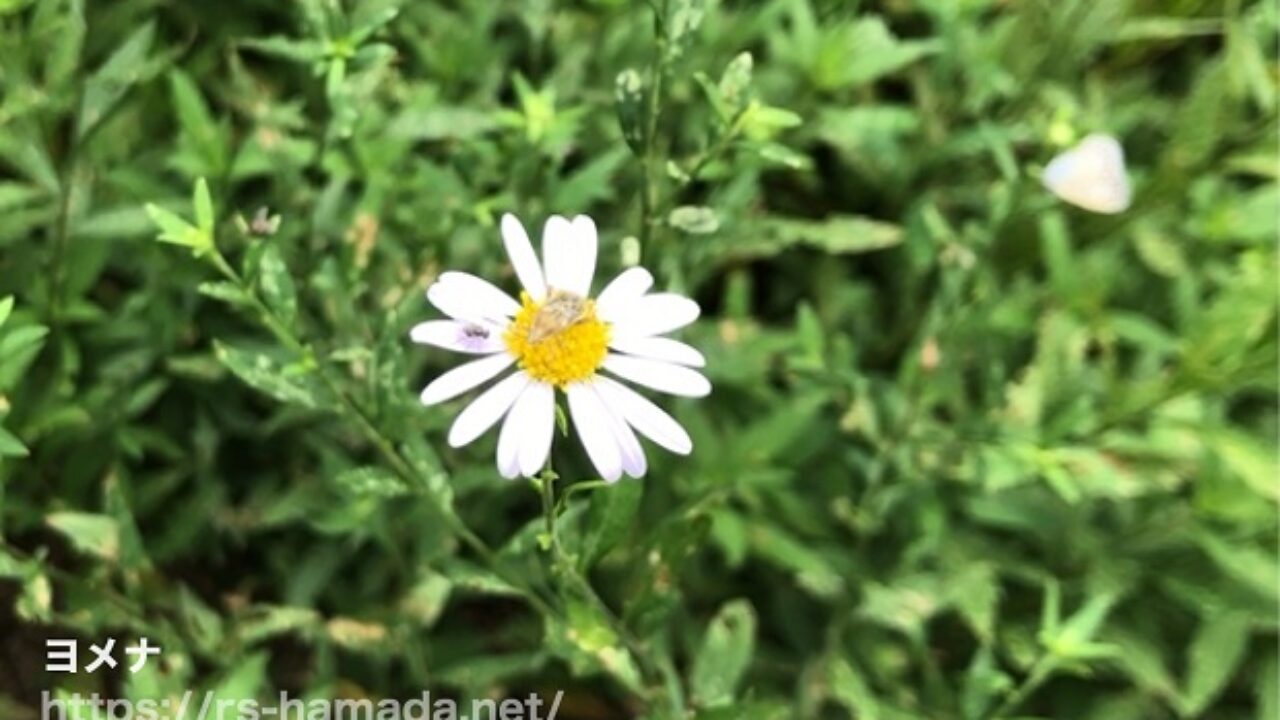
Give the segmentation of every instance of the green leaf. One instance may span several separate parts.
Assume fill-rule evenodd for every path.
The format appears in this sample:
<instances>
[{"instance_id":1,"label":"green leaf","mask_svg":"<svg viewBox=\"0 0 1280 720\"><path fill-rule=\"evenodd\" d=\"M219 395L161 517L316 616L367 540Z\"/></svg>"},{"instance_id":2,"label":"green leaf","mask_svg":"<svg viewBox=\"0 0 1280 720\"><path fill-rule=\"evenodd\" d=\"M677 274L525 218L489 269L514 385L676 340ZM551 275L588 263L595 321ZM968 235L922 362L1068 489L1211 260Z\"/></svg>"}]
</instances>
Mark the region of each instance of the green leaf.
<instances>
[{"instance_id":1,"label":"green leaf","mask_svg":"<svg viewBox=\"0 0 1280 720\"><path fill-rule=\"evenodd\" d=\"M585 522L581 560L583 569L592 567L611 550L624 540L637 518L643 491L643 482L622 482L594 491Z\"/></svg>"},{"instance_id":2,"label":"green leaf","mask_svg":"<svg viewBox=\"0 0 1280 720\"><path fill-rule=\"evenodd\" d=\"M170 92L176 116L183 133L193 146L203 164L202 171L214 176L219 176L226 170L229 160L226 144L222 131L206 104L198 86L185 72L175 68L169 73ZM212 233L212 223L206 227L202 222L201 227Z\"/></svg>"},{"instance_id":3,"label":"green leaf","mask_svg":"<svg viewBox=\"0 0 1280 720\"><path fill-rule=\"evenodd\" d=\"M849 25L841 26L824 35L816 51L813 73L816 84L825 91L864 85L896 72L920 59L936 52L939 47L935 41L901 41L894 37L880 16L867 16Z\"/></svg>"},{"instance_id":4,"label":"green leaf","mask_svg":"<svg viewBox=\"0 0 1280 720\"><path fill-rule=\"evenodd\" d=\"M771 219L761 223L762 232L771 246L779 250L794 245L803 245L834 254L855 254L875 251L893 247L901 243L903 239L902 229L896 225L858 216L835 216L822 221Z\"/></svg>"},{"instance_id":5,"label":"green leaf","mask_svg":"<svg viewBox=\"0 0 1280 720\"><path fill-rule=\"evenodd\" d=\"M434 626L444 610L450 596L453 584L449 578L440 573L430 572L417 583L398 604L398 610L411 619L420 627L424 629Z\"/></svg>"},{"instance_id":6,"label":"green leaf","mask_svg":"<svg viewBox=\"0 0 1280 720\"><path fill-rule=\"evenodd\" d=\"M750 538L753 552L773 564L792 573L800 586L818 598L833 599L844 593L844 581L822 554L781 529L771 525L759 524L751 529Z\"/></svg>"},{"instance_id":7,"label":"green leaf","mask_svg":"<svg viewBox=\"0 0 1280 720\"><path fill-rule=\"evenodd\" d=\"M303 368L286 368L264 353L245 350L215 341L214 345L215 355L222 364L249 386L272 397L281 402L311 409L327 406L327 397L314 376L314 370Z\"/></svg>"},{"instance_id":8,"label":"green leaf","mask_svg":"<svg viewBox=\"0 0 1280 720\"><path fill-rule=\"evenodd\" d=\"M605 617L593 607L584 602L569 601L563 621L553 617L544 618L546 626L546 648L567 662L575 676L584 677L599 673L605 673L633 692L641 692L643 687L639 669L632 655L621 642Z\"/></svg>"},{"instance_id":9,"label":"green leaf","mask_svg":"<svg viewBox=\"0 0 1280 720\"><path fill-rule=\"evenodd\" d=\"M1231 543L1208 531L1203 531L1196 534L1196 541L1205 552L1226 575L1252 589L1273 604L1280 600L1280 570L1271 551L1263 552L1256 548L1242 543Z\"/></svg>"},{"instance_id":10,"label":"green leaf","mask_svg":"<svg viewBox=\"0 0 1280 720\"><path fill-rule=\"evenodd\" d=\"M186 586L182 584L176 593L178 614L187 633L204 652L216 652L224 637L225 632L222 617Z\"/></svg>"},{"instance_id":11,"label":"green leaf","mask_svg":"<svg viewBox=\"0 0 1280 720\"><path fill-rule=\"evenodd\" d=\"M145 208L147 214L160 231L157 237L159 241L182 246L192 249L194 255L201 256L213 247L209 236L173 212L153 204L148 203Z\"/></svg>"},{"instance_id":12,"label":"green leaf","mask_svg":"<svg viewBox=\"0 0 1280 720\"><path fill-rule=\"evenodd\" d=\"M377 467L361 467L347 470L339 474L333 481L346 493L359 497L393 498L409 494L409 489L400 478L388 471Z\"/></svg>"},{"instance_id":13,"label":"green leaf","mask_svg":"<svg viewBox=\"0 0 1280 720\"><path fill-rule=\"evenodd\" d=\"M481 136L498 128L499 124L492 113L471 107L431 105L425 108L409 108L395 118L387 132L394 137L417 141L468 140Z\"/></svg>"},{"instance_id":14,"label":"green leaf","mask_svg":"<svg viewBox=\"0 0 1280 720\"><path fill-rule=\"evenodd\" d=\"M1163 160L1174 168L1173 172L1187 172L1199 166L1209 158L1214 148L1223 136L1222 125L1228 105L1226 99L1230 84L1227 80L1226 68L1222 60L1200 66L1191 94L1179 104L1178 112L1172 120L1173 133L1167 144Z\"/></svg>"},{"instance_id":15,"label":"green leaf","mask_svg":"<svg viewBox=\"0 0 1280 720\"><path fill-rule=\"evenodd\" d=\"M1204 438L1206 443L1245 484L1261 498L1273 503L1280 501L1280 483L1277 483L1276 470L1280 465L1280 459L1277 455L1274 444L1261 442L1243 433L1224 429L1205 433Z\"/></svg>"},{"instance_id":16,"label":"green leaf","mask_svg":"<svg viewBox=\"0 0 1280 720\"><path fill-rule=\"evenodd\" d=\"M99 69L90 75L85 82L76 128L76 139L81 140L100 123L125 95L133 85L142 79L147 68L147 57L154 39L154 22L147 22L126 39Z\"/></svg>"},{"instance_id":17,"label":"green leaf","mask_svg":"<svg viewBox=\"0 0 1280 720\"><path fill-rule=\"evenodd\" d=\"M46 523L67 538L76 549L108 561L118 560L120 553L120 527L115 519L105 515L77 512L57 512L46 517Z\"/></svg>"},{"instance_id":18,"label":"green leaf","mask_svg":"<svg viewBox=\"0 0 1280 720\"><path fill-rule=\"evenodd\" d=\"M503 597L524 597L525 591L509 582L490 570L476 566L462 560L450 560L443 563L441 569L452 581L456 591Z\"/></svg>"},{"instance_id":19,"label":"green leaf","mask_svg":"<svg viewBox=\"0 0 1280 720\"><path fill-rule=\"evenodd\" d=\"M1210 614L1202 620L1189 650L1188 661L1188 676L1183 696L1181 711L1185 717L1198 717L1224 689L1233 676L1244 657L1249 635L1249 623L1246 613L1228 612Z\"/></svg>"},{"instance_id":20,"label":"green leaf","mask_svg":"<svg viewBox=\"0 0 1280 720\"><path fill-rule=\"evenodd\" d=\"M714 209L703 206L679 206L670 212L667 219L669 226L690 234L710 234L719 229L720 223L718 215Z\"/></svg>"},{"instance_id":21,"label":"green leaf","mask_svg":"<svg viewBox=\"0 0 1280 720\"><path fill-rule=\"evenodd\" d=\"M44 339L48 334L49 328L39 325L25 325L9 328L0 338L0 392L15 386L29 366L33 363L44 343Z\"/></svg>"},{"instance_id":22,"label":"green leaf","mask_svg":"<svg viewBox=\"0 0 1280 720\"><path fill-rule=\"evenodd\" d=\"M1255 704L1258 710L1256 717L1262 720L1275 720L1280 717L1280 668L1275 654L1271 654L1262 664L1257 672L1254 691Z\"/></svg>"},{"instance_id":23,"label":"green leaf","mask_svg":"<svg viewBox=\"0 0 1280 720\"><path fill-rule=\"evenodd\" d=\"M215 216L212 201L207 183L203 177L196 180L193 192L192 204L197 227L204 236L210 238L214 237Z\"/></svg>"},{"instance_id":24,"label":"green leaf","mask_svg":"<svg viewBox=\"0 0 1280 720\"><path fill-rule=\"evenodd\" d=\"M783 130L800 126L803 122L803 118L794 112L781 108L765 105L757 101L752 101L741 115L738 121L744 135L752 141L761 142L772 139Z\"/></svg>"},{"instance_id":25,"label":"green leaf","mask_svg":"<svg viewBox=\"0 0 1280 720\"><path fill-rule=\"evenodd\" d=\"M260 255L258 269L258 283L267 304L285 323L292 323L297 317L297 304L296 289L291 275L278 247L273 244L266 244Z\"/></svg>"},{"instance_id":26,"label":"green leaf","mask_svg":"<svg viewBox=\"0 0 1280 720\"><path fill-rule=\"evenodd\" d=\"M1044 645L1053 656L1066 660L1090 660L1115 654L1115 648L1092 641L1115 603L1115 596L1109 592L1090 597L1078 611L1060 625L1050 624L1050 628L1043 638Z\"/></svg>"},{"instance_id":27,"label":"green leaf","mask_svg":"<svg viewBox=\"0 0 1280 720\"><path fill-rule=\"evenodd\" d=\"M445 471L438 455L420 436L403 443L400 447L401 453L412 468L416 477L422 479L424 487L418 489L433 498L443 512L452 513L454 498L454 489L449 476Z\"/></svg>"},{"instance_id":28,"label":"green leaf","mask_svg":"<svg viewBox=\"0 0 1280 720\"><path fill-rule=\"evenodd\" d=\"M21 560L15 557L0 543L0 579L21 579L32 574L38 569L38 565L34 563Z\"/></svg>"},{"instance_id":29,"label":"green leaf","mask_svg":"<svg viewBox=\"0 0 1280 720\"><path fill-rule=\"evenodd\" d=\"M613 179L628 157L627 150L617 147L592 160L563 179L557 184L552 192L551 207L586 209L596 201L612 199L615 195L616 189Z\"/></svg>"},{"instance_id":30,"label":"green leaf","mask_svg":"<svg viewBox=\"0 0 1280 720\"><path fill-rule=\"evenodd\" d=\"M34 0L0 0L0 16L14 14L31 4Z\"/></svg>"},{"instance_id":31,"label":"green leaf","mask_svg":"<svg viewBox=\"0 0 1280 720\"><path fill-rule=\"evenodd\" d=\"M943 592L938 577L928 574L914 574L897 579L893 584L870 583L866 586L862 603L858 610L858 614L881 626L900 631L917 642L924 641L926 623L943 608Z\"/></svg>"},{"instance_id":32,"label":"green leaf","mask_svg":"<svg viewBox=\"0 0 1280 720\"><path fill-rule=\"evenodd\" d=\"M827 664L827 682L831 688L834 699L860 720L876 720L881 717L880 704L861 673L848 661L842 658L832 658Z\"/></svg>"},{"instance_id":33,"label":"green leaf","mask_svg":"<svg viewBox=\"0 0 1280 720\"><path fill-rule=\"evenodd\" d=\"M19 618L28 622L47 623L52 620L53 588L47 576L42 572L36 572L28 577L23 583L22 592L15 605L15 609Z\"/></svg>"},{"instance_id":34,"label":"green leaf","mask_svg":"<svg viewBox=\"0 0 1280 720\"><path fill-rule=\"evenodd\" d=\"M351 30L348 40L355 45L361 45L374 33L389 23L397 17L400 11L399 4L401 0L368 0L357 4L350 17Z\"/></svg>"},{"instance_id":35,"label":"green leaf","mask_svg":"<svg viewBox=\"0 0 1280 720\"><path fill-rule=\"evenodd\" d=\"M39 354L49 330L43 325L22 325L22 327L10 328L0 338L0 391L14 387Z\"/></svg>"},{"instance_id":36,"label":"green leaf","mask_svg":"<svg viewBox=\"0 0 1280 720\"><path fill-rule=\"evenodd\" d=\"M0 182L0 211L8 211L36 204L43 199L47 199L49 195L45 189L19 182Z\"/></svg>"},{"instance_id":37,"label":"green leaf","mask_svg":"<svg viewBox=\"0 0 1280 720\"><path fill-rule=\"evenodd\" d=\"M695 702L704 707L726 705L734 700L736 689L752 660L757 624L756 614L750 604L744 600L737 600L724 605L710 623L699 650L695 656L690 678L691 693Z\"/></svg>"},{"instance_id":38,"label":"green leaf","mask_svg":"<svg viewBox=\"0 0 1280 720\"><path fill-rule=\"evenodd\" d=\"M19 439L2 426L0 426L0 458L5 457L25 457L29 454L28 450Z\"/></svg>"},{"instance_id":39,"label":"green leaf","mask_svg":"<svg viewBox=\"0 0 1280 720\"><path fill-rule=\"evenodd\" d=\"M18 355L29 353L40 346L41 342L48 334L48 328L40 325L27 325L22 327L12 328L0 339L0 361L7 362Z\"/></svg>"},{"instance_id":40,"label":"green leaf","mask_svg":"<svg viewBox=\"0 0 1280 720\"><path fill-rule=\"evenodd\" d=\"M615 109L624 140L638 157L644 152L647 110L645 103L645 85L639 73L632 69L626 69L618 75L615 84Z\"/></svg>"},{"instance_id":41,"label":"green leaf","mask_svg":"<svg viewBox=\"0 0 1280 720\"><path fill-rule=\"evenodd\" d=\"M325 43L313 40L298 40L281 36L273 36L265 38L252 38L241 41L242 46L265 54L295 62L307 64L317 63L323 60L325 56Z\"/></svg>"},{"instance_id":42,"label":"green leaf","mask_svg":"<svg viewBox=\"0 0 1280 720\"><path fill-rule=\"evenodd\" d=\"M749 52L742 52L731 61L724 71L715 89L714 104L722 120L727 123L744 110L750 97L753 68L753 55Z\"/></svg>"},{"instance_id":43,"label":"green leaf","mask_svg":"<svg viewBox=\"0 0 1280 720\"><path fill-rule=\"evenodd\" d=\"M962 697L963 717L967 720L979 720L987 717L991 707L997 699L1005 695L1013 686L1013 680L997 666L991 646L983 645L974 654L965 675Z\"/></svg>"},{"instance_id":44,"label":"green leaf","mask_svg":"<svg viewBox=\"0 0 1280 720\"><path fill-rule=\"evenodd\" d=\"M4 326L8 319L14 306L14 300L13 296L7 296L0 300L0 327Z\"/></svg>"},{"instance_id":45,"label":"green leaf","mask_svg":"<svg viewBox=\"0 0 1280 720\"><path fill-rule=\"evenodd\" d=\"M668 45L665 59L668 63L679 58L687 51L706 15L706 0L672 0L665 23Z\"/></svg>"},{"instance_id":46,"label":"green leaf","mask_svg":"<svg viewBox=\"0 0 1280 720\"><path fill-rule=\"evenodd\" d=\"M240 615L234 631L239 642L247 646L269 639L292 633L310 634L320 630L321 619L317 612L309 608L267 605L257 605Z\"/></svg>"},{"instance_id":47,"label":"green leaf","mask_svg":"<svg viewBox=\"0 0 1280 720\"><path fill-rule=\"evenodd\" d=\"M161 232L160 239L164 241L179 244L188 244L187 237L191 232L196 231L195 227L176 214L164 208L148 203L145 208L148 215Z\"/></svg>"},{"instance_id":48,"label":"green leaf","mask_svg":"<svg viewBox=\"0 0 1280 720\"><path fill-rule=\"evenodd\" d=\"M1177 700L1179 693L1176 682L1166 666L1162 649L1155 640L1137 632L1122 629L1108 634L1107 638L1116 648L1116 659L1139 687L1171 701Z\"/></svg>"},{"instance_id":49,"label":"green leaf","mask_svg":"<svg viewBox=\"0 0 1280 720\"><path fill-rule=\"evenodd\" d=\"M359 652L375 651L384 646L388 636L388 632L386 626L377 623L339 617L331 619L326 623L325 627L327 638L342 648Z\"/></svg>"},{"instance_id":50,"label":"green leaf","mask_svg":"<svg viewBox=\"0 0 1280 720\"><path fill-rule=\"evenodd\" d=\"M258 698L265 684L268 655L264 653L257 653L239 659L225 675L212 691L212 702L219 706L228 705Z\"/></svg>"},{"instance_id":51,"label":"green leaf","mask_svg":"<svg viewBox=\"0 0 1280 720\"><path fill-rule=\"evenodd\" d=\"M228 281L212 281L202 283L197 286L197 290L200 294L237 307L252 307L252 300L238 284Z\"/></svg>"}]
</instances>

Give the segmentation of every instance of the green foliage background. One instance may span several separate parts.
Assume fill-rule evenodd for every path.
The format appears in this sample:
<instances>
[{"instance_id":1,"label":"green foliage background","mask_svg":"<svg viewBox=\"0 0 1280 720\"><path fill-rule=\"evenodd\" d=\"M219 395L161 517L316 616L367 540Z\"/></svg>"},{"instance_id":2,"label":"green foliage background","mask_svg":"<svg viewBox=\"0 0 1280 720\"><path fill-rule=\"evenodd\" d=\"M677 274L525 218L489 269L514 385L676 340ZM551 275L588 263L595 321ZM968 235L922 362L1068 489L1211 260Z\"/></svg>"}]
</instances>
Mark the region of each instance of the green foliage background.
<instances>
[{"instance_id":1,"label":"green foliage background","mask_svg":"<svg viewBox=\"0 0 1280 720\"><path fill-rule=\"evenodd\" d=\"M425 689L463 699L567 690L561 718L1277 718L1276 248L1276 9L1274 3L1201 0L721 0L160 2L152 0L0 0L0 298L0 718L34 718L43 689L150 699L210 688L227 697L413 697ZM604 272L640 258L665 286L697 297L705 315L684 337L707 353L715 393L703 402L667 402L696 440L689 460L653 452L646 479L600 488L572 437L557 442L559 512L550 541L537 491L496 477L489 440L454 452L442 440L456 407L420 408L415 392L456 359L407 343L408 327L432 316L421 291L442 268L464 269L514 286L494 224L508 210L536 229L549 213L591 213L601 228ZM1112 218L1060 204L1040 187L1039 172L1052 155L1095 129L1123 139L1137 193L1132 210ZM140 674L44 674L44 638L145 637L161 642L165 654Z\"/></svg>"}]
</instances>

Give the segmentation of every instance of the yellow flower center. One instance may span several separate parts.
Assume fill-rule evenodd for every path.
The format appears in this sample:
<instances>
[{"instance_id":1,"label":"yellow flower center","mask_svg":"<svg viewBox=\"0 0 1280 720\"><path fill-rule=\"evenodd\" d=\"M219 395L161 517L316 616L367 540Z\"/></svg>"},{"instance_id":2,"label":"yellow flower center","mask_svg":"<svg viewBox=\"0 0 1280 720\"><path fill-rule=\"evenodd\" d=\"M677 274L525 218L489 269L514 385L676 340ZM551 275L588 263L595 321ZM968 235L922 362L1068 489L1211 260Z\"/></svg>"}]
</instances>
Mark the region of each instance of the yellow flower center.
<instances>
[{"instance_id":1,"label":"yellow flower center","mask_svg":"<svg viewBox=\"0 0 1280 720\"><path fill-rule=\"evenodd\" d=\"M517 358L518 366L534 379L562 388L570 383L588 378L597 370L605 358L609 339L609 326L596 317L594 301L552 288L545 300L536 303L525 293L521 293L521 308L502 337L508 349Z\"/></svg>"}]
</instances>

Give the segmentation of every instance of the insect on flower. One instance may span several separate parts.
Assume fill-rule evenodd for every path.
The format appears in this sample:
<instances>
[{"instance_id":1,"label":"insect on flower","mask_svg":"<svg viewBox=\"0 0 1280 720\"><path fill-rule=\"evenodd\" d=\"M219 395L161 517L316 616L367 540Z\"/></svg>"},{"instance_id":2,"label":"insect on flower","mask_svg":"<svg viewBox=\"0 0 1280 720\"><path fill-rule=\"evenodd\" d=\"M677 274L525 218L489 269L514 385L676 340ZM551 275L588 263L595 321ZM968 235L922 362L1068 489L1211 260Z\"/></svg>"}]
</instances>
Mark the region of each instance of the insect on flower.
<instances>
[{"instance_id":1,"label":"insect on flower","mask_svg":"<svg viewBox=\"0 0 1280 720\"><path fill-rule=\"evenodd\" d=\"M437 405L484 384L516 365L516 370L484 391L458 415L447 437L453 447L465 446L501 421L496 460L503 477L535 476L547 462L554 433L556 391L566 396L569 415L587 453L602 478L614 482L624 473L638 478L647 471L647 459L636 433L677 454L690 453L693 443L685 430L662 409L612 376L665 393L691 397L707 396L712 386L697 369L706 365L702 354L690 346L662 335L692 323L700 313L694 301L671 293L649 293L655 279L638 266L622 272L593 299L590 294L598 246L595 223L587 216L549 218L543 231L541 263L521 223L509 214L500 223L505 246L524 291L518 301L478 276L446 271L427 290L427 299L451 319L426 321L412 328L411 338L416 342L483 357L450 370L428 384L420 396L424 405Z\"/></svg>"},{"instance_id":2,"label":"insect on flower","mask_svg":"<svg viewBox=\"0 0 1280 720\"><path fill-rule=\"evenodd\" d=\"M561 332L586 318L587 301L583 298L563 290L554 289L549 292L547 299L535 313L529 328L528 342L537 343Z\"/></svg>"}]
</instances>

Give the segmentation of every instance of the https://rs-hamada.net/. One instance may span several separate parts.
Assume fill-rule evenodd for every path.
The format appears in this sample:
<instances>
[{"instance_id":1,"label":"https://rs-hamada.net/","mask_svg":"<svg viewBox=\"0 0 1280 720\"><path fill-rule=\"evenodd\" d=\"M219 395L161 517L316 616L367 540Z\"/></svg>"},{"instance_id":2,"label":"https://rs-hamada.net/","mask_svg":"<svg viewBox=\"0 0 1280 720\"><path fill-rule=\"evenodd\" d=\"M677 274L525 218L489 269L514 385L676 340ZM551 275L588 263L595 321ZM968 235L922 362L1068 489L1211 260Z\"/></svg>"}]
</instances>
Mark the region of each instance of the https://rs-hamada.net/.
<instances>
[{"instance_id":1,"label":"https://rs-hamada.net/","mask_svg":"<svg viewBox=\"0 0 1280 720\"><path fill-rule=\"evenodd\" d=\"M58 693L43 692L40 720L70 720L81 717L86 713L111 720L556 720L563 697L563 690L548 699L534 692L524 697L459 701L425 692L419 697L405 700L383 699L301 699L282 693L269 701L227 698L212 691L200 692L189 690L177 696L153 699L109 699L98 694Z\"/></svg>"}]
</instances>

